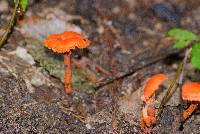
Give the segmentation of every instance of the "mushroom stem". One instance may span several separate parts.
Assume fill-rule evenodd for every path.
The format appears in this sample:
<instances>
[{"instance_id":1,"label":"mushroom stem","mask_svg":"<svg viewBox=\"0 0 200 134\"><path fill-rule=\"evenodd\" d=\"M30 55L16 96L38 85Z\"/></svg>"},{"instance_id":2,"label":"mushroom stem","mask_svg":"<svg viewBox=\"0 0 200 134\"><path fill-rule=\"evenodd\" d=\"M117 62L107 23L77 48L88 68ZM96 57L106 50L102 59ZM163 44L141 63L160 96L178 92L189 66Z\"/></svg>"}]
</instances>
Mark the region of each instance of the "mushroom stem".
<instances>
[{"instance_id":1,"label":"mushroom stem","mask_svg":"<svg viewBox=\"0 0 200 134\"><path fill-rule=\"evenodd\" d=\"M146 126L149 127L155 123L156 123L155 113L155 109L153 105L153 100L151 97L151 99L147 101L145 106L142 111L141 118L141 126L143 129L145 125Z\"/></svg>"},{"instance_id":2,"label":"mushroom stem","mask_svg":"<svg viewBox=\"0 0 200 134\"><path fill-rule=\"evenodd\" d=\"M65 79L64 80L65 92L69 94L72 93L72 88L71 79L72 77L71 70L70 57L71 53L70 52L66 52L64 55L64 59L65 69Z\"/></svg>"},{"instance_id":3,"label":"mushroom stem","mask_svg":"<svg viewBox=\"0 0 200 134\"><path fill-rule=\"evenodd\" d=\"M143 109L141 115L141 123L140 125L142 129L144 132L145 133L151 133L152 129L152 125L156 123L155 112L155 108L151 105L146 105Z\"/></svg>"},{"instance_id":4,"label":"mushroom stem","mask_svg":"<svg viewBox=\"0 0 200 134\"><path fill-rule=\"evenodd\" d=\"M184 119L187 119L197 107L198 105L198 103L196 102L192 102L190 106L185 110L183 111L183 115L182 113Z\"/></svg>"},{"instance_id":5,"label":"mushroom stem","mask_svg":"<svg viewBox=\"0 0 200 134\"><path fill-rule=\"evenodd\" d=\"M155 111L154 107L151 106L147 107L149 106L145 107L142 111L142 114L143 120L148 127L149 127L154 124L156 123L155 112Z\"/></svg>"}]
</instances>

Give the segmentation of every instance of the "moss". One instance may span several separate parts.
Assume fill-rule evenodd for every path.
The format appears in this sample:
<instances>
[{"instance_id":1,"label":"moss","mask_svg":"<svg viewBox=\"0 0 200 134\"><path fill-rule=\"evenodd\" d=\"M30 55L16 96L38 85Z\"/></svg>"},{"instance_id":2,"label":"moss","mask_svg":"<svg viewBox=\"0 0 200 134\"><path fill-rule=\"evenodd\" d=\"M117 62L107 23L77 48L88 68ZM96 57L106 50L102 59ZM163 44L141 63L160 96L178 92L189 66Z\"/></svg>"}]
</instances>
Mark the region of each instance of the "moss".
<instances>
[{"instance_id":1,"label":"moss","mask_svg":"<svg viewBox=\"0 0 200 134\"><path fill-rule=\"evenodd\" d=\"M64 81L64 70L63 55L53 53L52 51L45 48L42 42L30 37L27 37L26 39L27 49L28 51L33 57L38 63L39 61L40 66L46 69L49 73L51 75L57 78L58 78L62 81ZM82 90L89 92L94 92L94 85L91 83L87 81L86 76L87 74L83 71L79 69L74 69L73 67L72 72L72 83L74 88Z\"/></svg>"}]
</instances>

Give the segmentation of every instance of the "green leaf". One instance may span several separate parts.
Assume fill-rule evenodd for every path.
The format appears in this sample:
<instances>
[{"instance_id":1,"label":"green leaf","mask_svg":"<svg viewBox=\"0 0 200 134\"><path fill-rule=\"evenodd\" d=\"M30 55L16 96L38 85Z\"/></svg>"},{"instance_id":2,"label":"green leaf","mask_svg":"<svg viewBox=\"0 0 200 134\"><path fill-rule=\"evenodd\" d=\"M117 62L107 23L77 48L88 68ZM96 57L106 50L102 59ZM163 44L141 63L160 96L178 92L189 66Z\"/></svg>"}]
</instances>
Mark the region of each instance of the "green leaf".
<instances>
[{"instance_id":1,"label":"green leaf","mask_svg":"<svg viewBox=\"0 0 200 134\"><path fill-rule=\"evenodd\" d=\"M176 41L176 42L173 46L173 48L184 48L185 46L185 41L183 40L180 40Z\"/></svg>"},{"instance_id":2,"label":"green leaf","mask_svg":"<svg viewBox=\"0 0 200 134\"><path fill-rule=\"evenodd\" d=\"M191 56L192 56L191 62L194 67L200 69L200 42L195 44L194 44L192 48L192 52Z\"/></svg>"},{"instance_id":3,"label":"green leaf","mask_svg":"<svg viewBox=\"0 0 200 134\"><path fill-rule=\"evenodd\" d=\"M174 29L170 29L168 32L168 36L173 37L175 38L177 42L175 44L173 47L176 48L184 48L185 46L193 41L198 40L198 39L197 35L189 31L184 30L177 28L172 28Z\"/></svg>"},{"instance_id":4,"label":"green leaf","mask_svg":"<svg viewBox=\"0 0 200 134\"><path fill-rule=\"evenodd\" d=\"M28 0L20 0L20 3L19 3L21 7L23 12L25 12L28 5Z\"/></svg>"}]
</instances>

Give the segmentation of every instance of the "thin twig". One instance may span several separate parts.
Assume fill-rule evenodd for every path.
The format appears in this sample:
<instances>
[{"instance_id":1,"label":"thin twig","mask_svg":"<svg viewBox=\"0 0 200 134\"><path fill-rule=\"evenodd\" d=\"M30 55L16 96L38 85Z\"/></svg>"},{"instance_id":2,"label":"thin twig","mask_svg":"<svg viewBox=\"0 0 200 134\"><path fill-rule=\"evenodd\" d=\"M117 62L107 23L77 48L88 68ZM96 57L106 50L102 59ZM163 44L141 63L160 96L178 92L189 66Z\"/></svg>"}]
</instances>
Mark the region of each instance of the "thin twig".
<instances>
[{"instance_id":1,"label":"thin twig","mask_svg":"<svg viewBox=\"0 0 200 134\"><path fill-rule=\"evenodd\" d=\"M182 71L183 66L183 62L179 63L179 64L176 74L174 78L171 82L169 87L168 88L166 93L162 100L158 109L158 115L160 115L161 111L162 113L163 108L167 101L170 94L172 90L176 84L179 78Z\"/></svg>"},{"instance_id":2,"label":"thin twig","mask_svg":"<svg viewBox=\"0 0 200 134\"><path fill-rule=\"evenodd\" d=\"M179 87L181 87L183 83L183 79L185 67L187 63L188 57L190 57L190 54L192 50L192 48L187 48L185 54L183 62L183 67L182 72L179 79L178 84ZM180 95L179 99L180 97L179 101L180 99L180 104L183 105L183 101L181 95L181 91L183 90L180 90Z\"/></svg>"},{"instance_id":3,"label":"thin twig","mask_svg":"<svg viewBox=\"0 0 200 134\"><path fill-rule=\"evenodd\" d=\"M180 76L180 78L178 82L179 86L182 85L183 81L183 77L186 63L187 63L188 58L191 52L192 48L187 48L185 54L183 62L183 67L182 72Z\"/></svg>"},{"instance_id":4,"label":"thin twig","mask_svg":"<svg viewBox=\"0 0 200 134\"><path fill-rule=\"evenodd\" d=\"M1 48L6 40L7 40L8 36L10 33L14 25L17 14L17 10L19 5L19 0L16 0L15 7L11 17L7 26L6 30L2 36L1 35L0 42L0 48Z\"/></svg>"}]
</instances>

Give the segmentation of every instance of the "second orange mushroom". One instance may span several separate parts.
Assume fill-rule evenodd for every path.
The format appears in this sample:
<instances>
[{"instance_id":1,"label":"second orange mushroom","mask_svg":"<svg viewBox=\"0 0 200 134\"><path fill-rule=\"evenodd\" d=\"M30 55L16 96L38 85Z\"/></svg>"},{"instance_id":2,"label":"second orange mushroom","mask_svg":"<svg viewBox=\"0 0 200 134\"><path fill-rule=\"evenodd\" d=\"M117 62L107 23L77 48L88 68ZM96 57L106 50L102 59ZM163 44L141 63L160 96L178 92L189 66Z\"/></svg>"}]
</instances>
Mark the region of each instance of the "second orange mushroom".
<instances>
[{"instance_id":1,"label":"second orange mushroom","mask_svg":"<svg viewBox=\"0 0 200 134\"><path fill-rule=\"evenodd\" d=\"M189 83L185 83L182 88L182 96L183 100L190 101L191 101L191 103L189 107L185 110L183 111L182 116L184 120L187 119L198 106L200 99L200 83L198 82L187 82Z\"/></svg>"}]
</instances>

